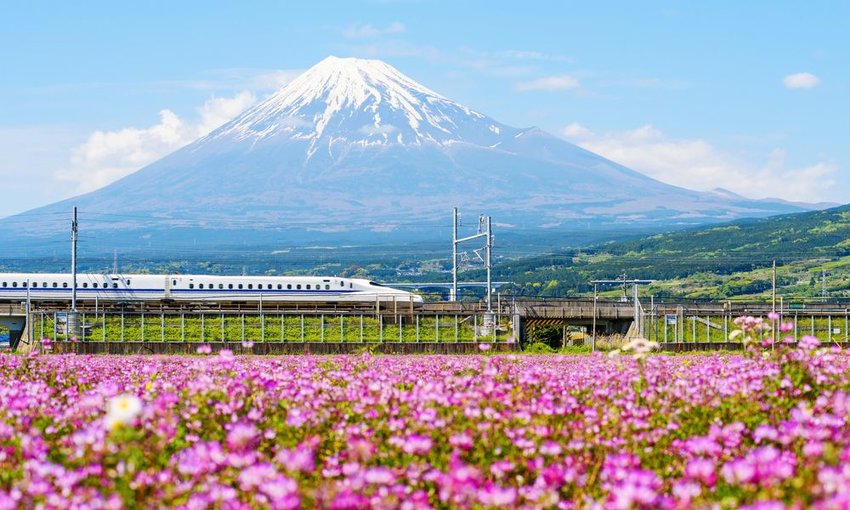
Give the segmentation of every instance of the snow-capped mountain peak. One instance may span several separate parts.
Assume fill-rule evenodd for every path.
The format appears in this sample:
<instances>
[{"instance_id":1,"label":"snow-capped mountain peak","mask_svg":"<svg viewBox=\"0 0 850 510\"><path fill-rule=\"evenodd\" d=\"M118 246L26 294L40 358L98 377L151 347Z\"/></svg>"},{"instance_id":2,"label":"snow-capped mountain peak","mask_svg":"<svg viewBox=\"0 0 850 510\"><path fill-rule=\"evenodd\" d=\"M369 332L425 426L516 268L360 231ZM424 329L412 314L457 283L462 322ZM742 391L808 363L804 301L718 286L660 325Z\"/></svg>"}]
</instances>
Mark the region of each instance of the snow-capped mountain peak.
<instances>
[{"instance_id":1,"label":"snow-capped mountain peak","mask_svg":"<svg viewBox=\"0 0 850 510\"><path fill-rule=\"evenodd\" d=\"M306 140L310 142L308 157L321 145L342 141L365 145L398 143L409 144L464 142L483 145L495 143L506 126L428 89L382 61L329 56L311 68L268 98L209 135L209 139L228 137L256 142L282 136L287 139Z\"/></svg>"}]
</instances>

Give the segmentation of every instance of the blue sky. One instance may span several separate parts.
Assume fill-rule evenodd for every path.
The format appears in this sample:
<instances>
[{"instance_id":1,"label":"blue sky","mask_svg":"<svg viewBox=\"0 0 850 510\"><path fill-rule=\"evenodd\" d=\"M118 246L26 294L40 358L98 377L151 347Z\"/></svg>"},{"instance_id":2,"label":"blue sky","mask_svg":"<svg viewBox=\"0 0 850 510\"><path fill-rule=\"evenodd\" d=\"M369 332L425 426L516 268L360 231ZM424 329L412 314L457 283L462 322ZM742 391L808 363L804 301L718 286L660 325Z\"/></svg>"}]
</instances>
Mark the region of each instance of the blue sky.
<instances>
[{"instance_id":1,"label":"blue sky","mask_svg":"<svg viewBox=\"0 0 850 510\"><path fill-rule=\"evenodd\" d=\"M697 189L722 187L753 197L777 196L791 200L850 202L850 144L846 143L850 116L850 40L845 31L850 8L847 2L669 2L441 2L437 1L305 2L22 2L6 1L0 25L3 71L0 77L0 170L6 189L0 215L12 214L96 188L149 163L221 123L328 55L383 59L425 86L512 126L536 126L662 180Z\"/></svg>"}]
</instances>

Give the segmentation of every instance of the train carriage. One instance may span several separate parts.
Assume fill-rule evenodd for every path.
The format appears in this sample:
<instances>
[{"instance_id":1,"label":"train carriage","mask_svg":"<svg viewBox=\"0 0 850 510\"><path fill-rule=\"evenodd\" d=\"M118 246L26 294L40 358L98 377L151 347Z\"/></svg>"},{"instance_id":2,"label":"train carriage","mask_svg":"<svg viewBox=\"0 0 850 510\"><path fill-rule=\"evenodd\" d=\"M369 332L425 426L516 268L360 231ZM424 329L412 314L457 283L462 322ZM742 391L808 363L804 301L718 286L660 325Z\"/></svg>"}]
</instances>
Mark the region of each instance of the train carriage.
<instances>
[{"instance_id":1,"label":"train carriage","mask_svg":"<svg viewBox=\"0 0 850 510\"><path fill-rule=\"evenodd\" d=\"M315 276L243 276L116 274L79 273L77 277L77 299L124 302L140 301L243 302L261 301L268 302L312 302L335 303L366 302L408 302L421 305L423 299L416 294L382 285L365 279ZM11 300L60 301L72 299L72 275L68 273L0 273L0 299Z\"/></svg>"}]
</instances>

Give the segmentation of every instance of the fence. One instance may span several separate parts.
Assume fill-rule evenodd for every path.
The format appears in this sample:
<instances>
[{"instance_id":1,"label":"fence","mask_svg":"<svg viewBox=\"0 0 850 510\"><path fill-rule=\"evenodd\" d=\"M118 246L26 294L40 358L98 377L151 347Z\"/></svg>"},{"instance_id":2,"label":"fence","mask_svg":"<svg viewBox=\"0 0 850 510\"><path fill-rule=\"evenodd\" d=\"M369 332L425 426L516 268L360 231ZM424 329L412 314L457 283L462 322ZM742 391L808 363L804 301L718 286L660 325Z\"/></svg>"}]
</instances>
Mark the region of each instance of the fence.
<instances>
[{"instance_id":1,"label":"fence","mask_svg":"<svg viewBox=\"0 0 850 510\"><path fill-rule=\"evenodd\" d=\"M41 338L49 338L55 341L106 342L181 342L193 343L218 342L337 342L346 343L427 342L446 343L509 342L511 321L485 320L488 316L476 314L445 314L425 315L415 314L313 313L283 312L270 314L237 312L195 313L178 312L140 313L102 311L95 313L81 312L79 334L73 335L68 332L68 312L37 312L34 316L34 333Z\"/></svg>"},{"instance_id":2,"label":"fence","mask_svg":"<svg viewBox=\"0 0 850 510\"><path fill-rule=\"evenodd\" d=\"M642 314L643 329L644 337L652 341L663 343L728 342L730 333L738 328L733 321L740 313L703 314L693 313L686 308L680 307L674 310L652 311ZM777 339L790 337L797 341L804 335L817 336L821 341L832 342L850 342L850 312L844 311L826 314L805 314L797 312L787 312L779 321L792 324L792 330L777 333Z\"/></svg>"}]
</instances>

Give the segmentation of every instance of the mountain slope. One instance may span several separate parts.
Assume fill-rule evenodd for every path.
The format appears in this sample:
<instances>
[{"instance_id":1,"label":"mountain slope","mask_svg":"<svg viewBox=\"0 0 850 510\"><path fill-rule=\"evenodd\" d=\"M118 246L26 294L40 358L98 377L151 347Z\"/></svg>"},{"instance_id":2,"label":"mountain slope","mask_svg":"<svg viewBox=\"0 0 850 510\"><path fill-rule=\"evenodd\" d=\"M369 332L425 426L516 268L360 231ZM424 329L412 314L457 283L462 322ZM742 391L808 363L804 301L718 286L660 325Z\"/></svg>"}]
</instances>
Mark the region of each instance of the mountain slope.
<instances>
[{"instance_id":1,"label":"mountain slope","mask_svg":"<svg viewBox=\"0 0 850 510\"><path fill-rule=\"evenodd\" d=\"M825 270L829 275L828 288L831 296L850 296L850 204L825 210L738 221L712 227L655 235L638 240L605 244L591 249L562 251L505 264L497 269L498 279L518 282L517 293L564 295L590 291L590 280L617 278L624 273L629 278L660 280L647 290L655 295L670 294L691 297L727 298L764 292L771 287L770 267L775 259L779 268L779 285L785 296L809 297L821 295L822 286L812 284L813 279L819 282Z\"/></svg>"},{"instance_id":2,"label":"mountain slope","mask_svg":"<svg viewBox=\"0 0 850 510\"><path fill-rule=\"evenodd\" d=\"M91 223L87 228L112 235L106 248L155 238L170 246L222 239L250 242L264 239L295 243L327 233L329 239L378 239L397 242L406 236L444 238L446 233L431 226L435 220L446 226L452 206L473 213L490 213L503 231L563 234L576 228L576 222L592 223L596 231L678 226L802 210L798 205L695 192L661 183L535 128L515 129L433 92L380 61L329 57L265 100L203 138L100 190L0 221L0 239L20 241L65 236L66 225L40 219L67 213L76 204L87 215L117 214L120 221ZM15 226L27 224L24 236Z\"/></svg>"}]
</instances>

